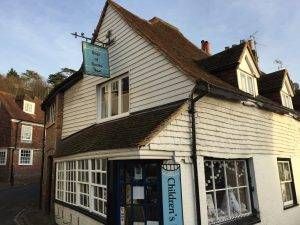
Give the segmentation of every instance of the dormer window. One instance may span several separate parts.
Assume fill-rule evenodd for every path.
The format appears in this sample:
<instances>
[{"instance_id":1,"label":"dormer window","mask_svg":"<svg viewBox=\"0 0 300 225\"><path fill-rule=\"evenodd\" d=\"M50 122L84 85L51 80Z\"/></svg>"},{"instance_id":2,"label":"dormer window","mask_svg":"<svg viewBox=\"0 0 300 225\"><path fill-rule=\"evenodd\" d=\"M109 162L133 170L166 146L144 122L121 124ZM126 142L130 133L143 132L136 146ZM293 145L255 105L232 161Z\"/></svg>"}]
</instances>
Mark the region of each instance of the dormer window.
<instances>
[{"instance_id":1,"label":"dormer window","mask_svg":"<svg viewBox=\"0 0 300 225\"><path fill-rule=\"evenodd\" d=\"M258 95L257 94L257 83L256 78L243 72L240 72L239 75L239 88L243 91L248 93L254 96Z\"/></svg>"},{"instance_id":2,"label":"dormer window","mask_svg":"<svg viewBox=\"0 0 300 225\"><path fill-rule=\"evenodd\" d=\"M99 87L99 96L100 100L99 109L99 117L100 119L104 119L112 117L120 116L120 115L128 113L129 109L129 77L127 76L121 76L123 77L117 79L113 79L112 81L107 82Z\"/></svg>"},{"instance_id":3,"label":"dormer window","mask_svg":"<svg viewBox=\"0 0 300 225\"><path fill-rule=\"evenodd\" d=\"M292 101L293 91L291 86L288 80L287 75L284 80L282 88L280 93L281 97L282 105L288 108L293 109L293 105Z\"/></svg>"},{"instance_id":4,"label":"dormer window","mask_svg":"<svg viewBox=\"0 0 300 225\"><path fill-rule=\"evenodd\" d=\"M30 114L34 114L35 112L35 103L24 100L23 105L23 111Z\"/></svg>"}]
</instances>

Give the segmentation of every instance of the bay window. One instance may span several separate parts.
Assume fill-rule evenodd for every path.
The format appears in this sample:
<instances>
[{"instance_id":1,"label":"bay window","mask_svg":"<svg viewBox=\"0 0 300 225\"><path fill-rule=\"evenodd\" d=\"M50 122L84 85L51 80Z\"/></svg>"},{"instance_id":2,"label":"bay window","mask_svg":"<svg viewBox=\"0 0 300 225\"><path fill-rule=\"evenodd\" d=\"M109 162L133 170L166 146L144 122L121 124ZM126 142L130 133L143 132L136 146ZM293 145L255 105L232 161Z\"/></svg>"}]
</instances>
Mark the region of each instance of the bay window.
<instances>
[{"instance_id":1,"label":"bay window","mask_svg":"<svg viewBox=\"0 0 300 225\"><path fill-rule=\"evenodd\" d=\"M102 216L106 218L107 210L107 159L83 159L74 161L58 162L56 165L56 199L60 201L68 203L79 207Z\"/></svg>"},{"instance_id":2,"label":"bay window","mask_svg":"<svg viewBox=\"0 0 300 225\"><path fill-rule=\"evenodd\" d=\"M70 161L66 162L66 190L65 188L66 196L66 202L70 203L71 204L75 204L76 202L76 172L75 161Z\"/></svg>"},{"instance_id":3,"label":"bay window","mask_svg":"<svg viewBox=\"0 0 300 225\"><path fill-rule=\"evenodd\" d=\"M293 177L291 163L290 159L278 159L277 164L278 164L278 168L280 181L282 195L282 199L284 208L288 208L292 206L297 204Z\"/></svg>"},{"instance_id":4,"label":"bay window","mask_svg":"<svg viewBox=\"0 0 300 225\"><path fill-rule=\"evenodd\" d=\"M218 224L252 215L252 211L250 187L248 179L247 160L229 160L209 159L204 160L205 172L206 197L207 201L207 209L209 224Z\"/></svg>"},{"instance_id":5,"label":"bay window","mask_svg":"<svg viewBox=\"0 0 300 225\"><path fill-rule=\"evenodd\" d=\"M120 78L114 79L100 86L99 100L100 104L99 105L100 119L104 119L107 118L112 117L126 113L129 111L129 77L127 76L123 76Z\"/></svg>"}]
</instances>

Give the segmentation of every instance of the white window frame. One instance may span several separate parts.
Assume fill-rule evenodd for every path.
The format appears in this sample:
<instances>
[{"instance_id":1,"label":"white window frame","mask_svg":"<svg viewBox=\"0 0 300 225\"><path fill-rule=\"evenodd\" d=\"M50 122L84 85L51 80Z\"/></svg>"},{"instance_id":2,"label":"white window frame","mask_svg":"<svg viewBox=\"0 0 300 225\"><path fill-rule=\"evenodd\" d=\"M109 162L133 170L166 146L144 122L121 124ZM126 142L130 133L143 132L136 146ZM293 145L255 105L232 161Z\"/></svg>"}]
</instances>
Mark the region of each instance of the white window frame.
<instances>
[{"instance_id":1,"label":"white window frame","mask_svg":"<svg viewBox=\"0 0 300 225\"><path fill-rule=\"evenodd\" d=\"M0 161L0 165L6 165L7 161L7 149L0 149L0 155L3 154L4 154L4 161L2 161L4 162Z\"/></svg>"},{"instance_id":2,"label":"white window frame","mask_svg":"<svg viewBox=\"0 0 300 225\"><path fill-rule=\"evenodd\" d=\"M289 207L294 205L296 201L296 197L294 192L293 190L294 186L294 182L292 170L291 164L289 160L278 159L277 161L279 177L280 185L281 191L282 189L282 187L281 186L287 184L285 183L289 183L290 192L291 194L292 200L284 202L283 197L283 192L282 195L282 199L284 208ZM286 164L288 165L289 171L288 170L290 178L291 179L287 179L285 175L285 179L283 182L281 179L279 171L279 164L282 164L284 166Z\"/></svg>"},{"instance_id":3,"label":"white window frame","mask_svg":"<svg viewBox=\"0 0 300 225\"><path fill-rule=\"evenodd\" d=\"M282 91L281 90L281 95L282 105L288 108L293 109L293 105L291 96L290 95L285 93Z\"/></svg>"},{"instance_id":4,"label":"white window frame","mask_svg":"<svg viewBox=\"0 0 300 225\"><path fill-rule=\"evenodd\" d=\"M69 161L65 162L65 201L70 204L75 205L76 203L77 198L76 189L77 188L76 185L77 178L76 161Z\"/></svg>"},{"instance_id":5,"label":"white window frame","mask_svg":"<svg viewBox=\"0 0 300 225\"><path fill-rule=\"evenodd\" d=\"M97 106L98 110L97 114L98 122L103 122L109 120L115 119L129 115L130 108L130 96L129 98L129 108L128 112L123 112L122 114L122 79L128 77L129 83L129 93L128 91L129 97L130 95L130 81L129 72L125 73L125 74L112 79L102 84L101 84L97 87L98 93L98 98L97 102L98 102ZM118 81L118 114L113 116L111 116L112 113L111 98L112 97L111 92L112 90L111 85L113 83L115 82ZM105 85L106 86L108 93L108 116L104 118L103 119L101 113L102 109L101 103L102 101L102 89Z\"/></svg>"},{"instance_id":6,"label":"white window frame","mask_svg":"<svg viewBox=\"0 0 300 225\"><path fill-rule=\"evenodd\" d=\"M256 96L258 95L257 78L252 75L249 74L243 71L239 71L238 74L238 81L239 89L254 96ZM243 82L243 75L245 78L245 82ZM250 85L252 85L252 89L254 89L251 91ZM251 81L251 83L249 83L249 78Z\"/></svg>"},{"instance_id":7,"label":"white window frame","mask_svg":"<svg viewBox=\"0 0 300 225\"><path fill-rule=\"evenodd\" d=\"M56 165L56 182L55 193L55 197L56 199L61 201L65 201L65 189L66 181L65 177L66 169L66 163L64 162L58 162Z\"/></svg>"},{"instance_id":8,"label":"white window frame","mask_svg":"<svg viewBox=\"0 0 300 225\"><path fill-rule=\"evenodd\" d=\"M35 104L34 102L30 102L25 100L23 102L23 111L29 114L35 114ZM28 106L31 106L31 110L28 110Z\"/></svg>"},{"instance_id":9,"label":"white window frame","mask_svg":"<svg viewBox=\"0 0 300 225\"><path fill-rule=\"evenodd\" d=\"M216 221L209 222L209 224L217 224L230 221L233 219L237 219L252 215L252 209L251 196L250 191L251 193L250 185L248 179L249 174L248 172L247 163L248 163L246 159L231 159L229 160L214 158L212 159L204 159L204 164L208 162L211 163L211 172L212 176L211 180L213 180L215 175L214 172L213 163L214 161L221 162L222 162L223 166L223 168L225 168L226 162L231 161L233 161L235 166L235 172L237 169L237 163L235 162L239 161L244 162L245 168L245 185L240 185L237 183L237 187L231 187L228 185L226 169L224 169L225 186L225 188L217 189L215 186L215 182L213 181L213 188L210 190L205 190L206 196L208 195L206 194L213 194L213 198L215 210L217 212L217 207L218 209L217 202L216 193L219 191L225 191L226 193L226 199L229 199L229 191L232 190L246 189L247 191L247 203L249 207L249 212L245 213L241 213L240 215L236 216L232 216L230 210L229 204L229 200L227 202L228 218L219 218L218 212L217 214L216 212ZM237 191L238 198L239 204L240 202L240 193L241 192ZM238 181L238 177L236 172L236 182L237 181ZM206 185L206 181L205 179L205 183Z\"/></svg>"},{"instance_id":10,"label":"white window frame","mask_svg":"<svg viewBox=\"0 0 300 225\"><path fill-rule=\"evenodd\" d=\"M19 157L18 164L21 165L25 166L29 166L33 164L33 150L31 149L19 149ZM29 151L30 153L30 158L28 163L21 162L22 154L23 151Z\"/></svg>"},{"instance_id":11,"label":"white window frame","mask_svg":"<svg viewBox=\"0 0 300 225\"><path fill-rule=\"evenodd\" d=\"M99 215L106 218L107 208L106 209L107 197L107 158L84 158L82 159L74 160L71 162L75 162L76 179L71 181L76 183L76 190L75 188L76 196L76 202L73 204L67 201L67 197L66 196L68 192L67 189L67 185L69 181L66 176L67 172L67 168L66 164L70 161L60 161L56 163L56 179L55 196L56 200L57 200L73 205L80 207L88 211ZM89 207L80 204L80 195L81 194L79 187L81 183L88 185L89 192L87 195L89 199ZM106 185L92 182L92 175L99 172L101 173L101 182L103 174L105 174L106 182L105 180ZM102 198L95 197L94 187L100 187L105 189L105 196L104 193ZM106 168L98 168L92 169L92 160L101 160L101 167L105 161ZM103 212L100 212L95 209L94 203L94 199L100 200L104 208L103 207ZM79 172L83 172L81 171L88 172L88 182L79 181ZM82 160L87 160L88 164L88 169L83 169L85 170L79 169L78 163Z\"/></svg>"},{"instance_id":12,"label":"white window frame","mask_svg":"<svg viewBox=\"0 0 300 225\"><path fill-rule=\"evenodd\" d=\"M26 143L30 143L32 142L33 130L33 126L27 125L22 124L21 129L21 142ZM30 138L28 139L24 138L25 136L26 129L29 129L30 134Z\"/></svg>"}]
</instances>

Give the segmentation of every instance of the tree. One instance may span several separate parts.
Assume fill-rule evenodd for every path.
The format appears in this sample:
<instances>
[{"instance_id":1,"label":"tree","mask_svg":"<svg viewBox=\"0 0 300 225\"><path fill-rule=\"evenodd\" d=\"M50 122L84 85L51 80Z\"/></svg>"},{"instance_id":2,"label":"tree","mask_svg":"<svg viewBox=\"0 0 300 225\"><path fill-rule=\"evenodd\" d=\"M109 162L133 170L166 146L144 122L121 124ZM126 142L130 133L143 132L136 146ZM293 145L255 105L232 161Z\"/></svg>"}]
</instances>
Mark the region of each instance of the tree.
<instances>
[{"instance_id":1,"label":"tree","mask_svg":"<svg viewBox=\"0 0 300 225\"><path fill-rule=\"evenodd\" d=\"M36 72L31 70L26 70L26 72L22 73L21 78L23 81L25 88L25 89L29 94L30 92L31 97L37 97L41 99L44 99L47 95L49 91L49 88L46 82L39 73Z\"/></svg>"},{"instance_id":2,"label":"tree","mask_svg":"<svg viewBox=\"0 0 300 225\"><path fill-rule=\"evenodd\" d=\"M51 84L54 87L61 83L64 80L75 72L75 70L67 68L62 68L61 71L57 72L53 74L50 74L47 81L49 83L47 84Z\"/></svg>"},{"instance_id":3,"label":"tree","mask_svg":"<svg viewBox=\"0 0 300 225\"><path fill-rule=\"evenodd\" d=\"M13 69L13 68L11 68L6 75L8 77L20 78L19 77L19 76L17 72L15 72L17 71Z\"/></svg>"}]
</instances>

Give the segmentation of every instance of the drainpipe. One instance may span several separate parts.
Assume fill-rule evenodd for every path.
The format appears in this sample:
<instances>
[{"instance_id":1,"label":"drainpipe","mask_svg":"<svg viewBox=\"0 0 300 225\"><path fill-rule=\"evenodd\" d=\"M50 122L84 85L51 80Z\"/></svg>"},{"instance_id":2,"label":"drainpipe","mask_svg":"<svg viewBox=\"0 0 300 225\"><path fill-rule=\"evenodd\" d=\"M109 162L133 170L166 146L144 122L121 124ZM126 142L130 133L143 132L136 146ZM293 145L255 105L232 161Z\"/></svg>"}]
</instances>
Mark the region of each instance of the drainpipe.
<instances>
[{"instance_id":1,"label":"drainpipe","mask_svg":"<svg viewBox=\"0 0 300 225\"><path fill-rule=\"evenodd\" d=\"M14 186L14 154L17 148L18 135L19 125L19 124L24 121L22 120L19 121L15 124L17 124L16 128L15 137L15 142L14 147L12 151L11 161L10 170L10 185L13 186Z\"/></svg>"},{"instance_id":2,"label":"drainpipe","mask_svg":"<svg viewBox=\"0 0 300 225\"><path fill-rule=\"evenodd\" d=\"M192 150L192 155L191 157L193 165L194 170L195 188L195 195L196 207L197 225L201 225L200 203L199 193L199 178L198 174L197 155L197 151L196 132L195 111L195 103L200 99L205 96L208 92L208 90L203 91L200 95L197 91L198 96L194 98L195 97L193 97L196 92L198 88L198 83L197 83L191 92L189 100L189 109L188 111L191 119L192 125L192 140L191 144ZM207 85L207 90L208 88L208 86Z\"/></svg>"},{"instance_id":3,"label":"drainpipe","mask_svg":"<svg viewBox=\"0 0 300 225\"><path fill-rule=\"evenodd\" d=\"M39 209L43 208L42 207L42 191L44 190L42 190L44 174L43 175L44 170L44 166L45 150L45 145L46 129L46 111L44 114L44 122L43 133L42 148L42 152L41 169L40 182L39 187L40 185L39 190Z\"/></svg>"}]
</instances>

